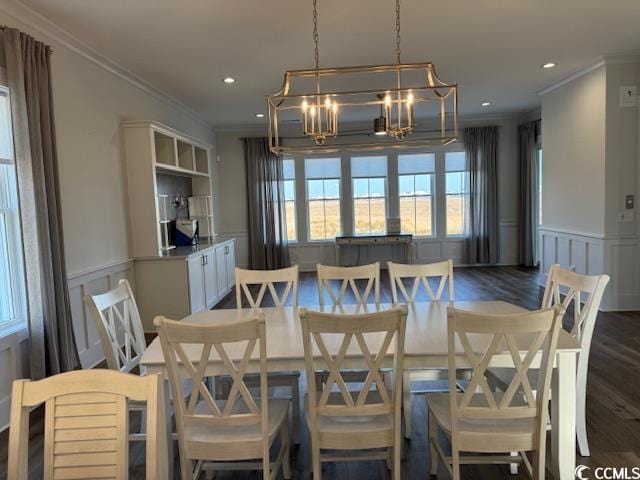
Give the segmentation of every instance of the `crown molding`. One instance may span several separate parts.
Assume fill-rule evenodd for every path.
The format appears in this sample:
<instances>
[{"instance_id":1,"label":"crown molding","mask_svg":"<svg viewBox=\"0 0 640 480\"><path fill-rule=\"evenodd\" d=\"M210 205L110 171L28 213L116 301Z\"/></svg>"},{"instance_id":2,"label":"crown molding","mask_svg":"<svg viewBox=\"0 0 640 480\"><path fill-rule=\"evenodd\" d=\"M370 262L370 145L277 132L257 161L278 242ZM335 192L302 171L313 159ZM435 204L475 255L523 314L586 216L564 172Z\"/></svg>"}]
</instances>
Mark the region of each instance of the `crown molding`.
<instances>
[{"instance_id":1,"label":"crown molding","mask_svg":"<svg viewBox=\"0 0 640 480\"><path fill-rule=\"evenodd\" d=\"M597 69L605 65L605 61L603 57L595 63L589 66L579 70L555 83L539 91L538 95L542 96L567 84Z\"/></svg>"},{"instance_id":2,"label":"crown molding","mask_svg":"<svg viewBox=\"0 0 640 480\"><path fill-rule=\"evenodd\" d=\"M61 46L77 54L125 81L185 115L206 128L212 129L212 125L190 107L163 91L157 88L144 79L87 44L30 7L17 0L3 0L0 5L0 12L4 13L47 38L50 42Z\"/></svg>"}]
</instances>

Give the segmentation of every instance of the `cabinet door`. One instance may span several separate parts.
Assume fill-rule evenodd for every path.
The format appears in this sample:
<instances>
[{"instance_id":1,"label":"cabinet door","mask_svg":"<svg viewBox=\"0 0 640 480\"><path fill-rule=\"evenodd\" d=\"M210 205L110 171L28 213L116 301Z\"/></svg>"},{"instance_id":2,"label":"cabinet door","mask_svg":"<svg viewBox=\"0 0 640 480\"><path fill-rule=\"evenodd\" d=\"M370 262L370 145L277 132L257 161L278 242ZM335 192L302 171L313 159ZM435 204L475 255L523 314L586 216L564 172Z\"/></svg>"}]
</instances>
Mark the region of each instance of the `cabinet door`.
<instances>
[{"instance_id":1,"label":"cabinet door","mask_svg":"<svg viewBox=\"0 0 640 480\"><path fill-rule=\"evenodd\" d=\"M216 277L217 285L217 290L218 298L222 298L227 292L228 288L226 270L226 264L225 245L221 245L215 248Z\"/></svg>"},{"instance_id":2,"label":"cabinet door","mask_svg":"<svg viewBox=\"0 0 640 480\"><path fill-rule=\"evenodd\" d=\"M226 263L227 283L229 290L235 286L235 253L234 242L230 241L227 245Z\"/></svg>"},{"instance_id":3,"label":"cabinet door","mask_svg":"<svg viewBox=\"0 0 640 480\"><path fill-rule=\"evenodd\" d=\"M194 313L205 310L204 280L203 267L203 256L197 256L189 259L188 264L189 297L190 303L190 312Z\"/></svg>"},{"instance_id":4,"label":"cabinet door","mask_svg":"<svg viewBox=\"0 0 640 480\"><path fill-rule=\"evenodd\" d=\"M218 288L216 280L216 269L215 254L213 250L211 250L203 255L204 261L204 282L205 300L207 308L211 308L216 302L218 298Z\"/></svg>"}]
</instances>

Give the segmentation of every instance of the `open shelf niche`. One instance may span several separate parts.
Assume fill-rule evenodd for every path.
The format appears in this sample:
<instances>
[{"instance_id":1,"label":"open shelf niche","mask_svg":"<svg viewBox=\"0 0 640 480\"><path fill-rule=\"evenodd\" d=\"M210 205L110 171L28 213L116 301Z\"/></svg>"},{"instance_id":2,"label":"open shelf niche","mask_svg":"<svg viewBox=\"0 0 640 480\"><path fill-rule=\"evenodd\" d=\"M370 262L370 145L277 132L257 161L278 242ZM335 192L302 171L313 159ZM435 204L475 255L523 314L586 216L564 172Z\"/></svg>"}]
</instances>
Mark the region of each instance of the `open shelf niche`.
<instances>
[{"instance_id":1,"label":"open shelf niche","mask_svg":"<svg viewBox=\"0 0 640 480\"><path fill-rule=\"evenodd\" d=\"M175 220L176 215L198 219L200 237L201 241L212 240L215 236L213 219L212 186L210 174L210 153L211 145L204 144L191 138L184 134L156 122L124 122L123 124L130 204L130 222L132 230L133 258L158 256L173 248L169 240L169 222ZM171 183L175 188L168 192L166 187L167 179L166 175L182 178ZM189 203L193 203L193 214L188 209ZM188 198L205 199L189 202ZM178 199L178 207L173 205Z\"/></svg>"}]
</instances>

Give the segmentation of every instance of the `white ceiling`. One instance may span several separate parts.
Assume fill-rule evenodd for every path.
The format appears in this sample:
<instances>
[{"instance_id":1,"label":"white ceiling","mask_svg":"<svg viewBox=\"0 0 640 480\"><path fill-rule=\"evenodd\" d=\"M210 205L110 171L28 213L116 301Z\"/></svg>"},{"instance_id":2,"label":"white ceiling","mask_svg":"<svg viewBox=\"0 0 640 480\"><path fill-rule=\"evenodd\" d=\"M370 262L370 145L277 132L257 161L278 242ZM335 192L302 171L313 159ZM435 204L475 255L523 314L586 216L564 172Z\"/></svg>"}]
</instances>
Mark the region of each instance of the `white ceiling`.
<instances>
[{"instance_id":1,"label":"white ceiling","mask_svg":"<svg viewBox=\"0 0 640 480\"><path fill-rule=\"evenodd\" d=\"M190 107L217 128L254 125L264 122L253 115L265 110L264 96L279 90L284 70L313 67L313 44L311 34L311 0L21 0L27 5L98 51ZM607 55L640 52L640 0L402 0L402 38L403 60L407 62L433 61L443 81L459 83L460 115L528 110L539 105L538 91ZM319 0L320 65L333 66L395 62L394 0ZM559 62L556 68L544 71L539 65L547 61ZM231 86L225 85L220 79L230 75L238 80ZM482 101L491 101L489 109L480 106Z\"/></svg>"}]
</instances>

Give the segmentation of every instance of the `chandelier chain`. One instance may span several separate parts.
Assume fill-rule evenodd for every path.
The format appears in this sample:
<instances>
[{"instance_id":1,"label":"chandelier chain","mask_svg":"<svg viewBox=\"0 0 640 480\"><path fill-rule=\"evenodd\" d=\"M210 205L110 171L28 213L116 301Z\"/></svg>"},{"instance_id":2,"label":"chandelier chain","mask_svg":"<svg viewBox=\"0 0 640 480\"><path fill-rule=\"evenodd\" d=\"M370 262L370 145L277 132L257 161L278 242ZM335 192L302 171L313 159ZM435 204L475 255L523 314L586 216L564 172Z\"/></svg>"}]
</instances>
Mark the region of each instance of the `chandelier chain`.
<instances>
[{"instance_id":1,"label":"chandelier chain","mask_svg":"<svg viewBox=\"0 0 640 480\"><path fill-rule=\"evenodd\" d=\"M317 0L313 0L313 38L315 46L315 68L318 69L319 67L319 40L317 24Z\"/></svg>"},{"instance_id":2,"label":"chandelier chain","mask_svg":"<svg viewBox=\"0 0 640 480\"><path fill-rule=\"evenodd\" d=\"M396 17L396 51L397 63L401 65L401 47L400 24L400 0L396 0L396 7L395 11Z\"/></svg>"}]
</instances>

